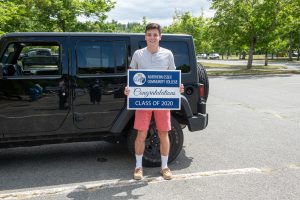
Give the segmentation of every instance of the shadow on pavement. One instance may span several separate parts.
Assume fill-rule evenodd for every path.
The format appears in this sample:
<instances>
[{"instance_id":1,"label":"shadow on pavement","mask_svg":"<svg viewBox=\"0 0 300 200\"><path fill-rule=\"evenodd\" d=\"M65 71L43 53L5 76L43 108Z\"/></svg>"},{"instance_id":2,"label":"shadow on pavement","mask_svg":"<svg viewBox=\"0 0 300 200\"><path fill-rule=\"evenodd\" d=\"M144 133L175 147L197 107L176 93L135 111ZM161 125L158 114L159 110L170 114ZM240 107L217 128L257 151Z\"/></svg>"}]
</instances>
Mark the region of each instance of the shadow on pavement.
<instances>
[{"instance_id":1,"label":"shadow on pavement","mask_svg":"<svg viewBox=\"0 0 300 200\"><path fill-rule=\"evenodd\" d=\"M134 190L148 185L148 183L142 182L132 185L125 186L119 187L106 187L97 189L89 190L83 186L76 189L66 196L72 200L83 200L87 199L91 200L95 199L96 200L100 199L111 200L119 200L136 199L140 199L145 195L141 194L134 194Z\"/></svg>"},{"instance_id":2,"label":"shadow on pavement","mask_svg":"<svg viewBox=\"0 0 300 200\"><path fill-rule=\"evenodd\" d=\"M6 190L33 190L40 187L53 187L68 184L76 184L80 185L81 182L88 182L106 180L131 180L135 163L134 157L130 155L125 145L120 145L103 142L90 142L88 143L80 143L66 144L50 145L26 148L27 147L1 150L0 159L0 192L10 192ZM184 148L176 160L169 164L172 171L188 168L194 159L187 157ZM147 177L160 177L160 167L154 168L144 168L144 175Z\"/></svg>"},{"instance_id":3,"label":"shadow on pavement","mask_svg":"<svg viewBox=\"0 0 300 200\"><path fill-rule=\"evenodd\" d=\"M104 142L93 142L89 143L79 143L69 144L49 145L38 147L7 149L1 150L0 159L0 191L9 190L26 189L31 188L60 185L93 181L117 179L131 179L132 166L134 166L134 160L128 152L126 146L122 145L112 144Z\"/></svg>"}]
</instances>

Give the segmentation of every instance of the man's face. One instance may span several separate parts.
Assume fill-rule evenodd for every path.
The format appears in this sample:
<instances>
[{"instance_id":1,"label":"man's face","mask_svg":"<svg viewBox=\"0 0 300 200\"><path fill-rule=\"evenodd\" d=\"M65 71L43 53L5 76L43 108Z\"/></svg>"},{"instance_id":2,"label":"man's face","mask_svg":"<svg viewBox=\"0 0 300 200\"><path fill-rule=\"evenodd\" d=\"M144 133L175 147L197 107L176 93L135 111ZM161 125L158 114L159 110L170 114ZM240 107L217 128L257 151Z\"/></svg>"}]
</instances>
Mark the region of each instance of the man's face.
<instances>
[{"instance_id":1,"label":"man's face","mask_svg":"<svg viewBox=\"0 0 300 200\"><path fill-rule=\"evenodd\" d=\"M145 39L147 43L147 46L151 47L155 47L159 46L159 42L161 39L161 35L160 35L158 30L156 29L151 29L147 31L145 35Z\"/></svg>"}]
</instances>

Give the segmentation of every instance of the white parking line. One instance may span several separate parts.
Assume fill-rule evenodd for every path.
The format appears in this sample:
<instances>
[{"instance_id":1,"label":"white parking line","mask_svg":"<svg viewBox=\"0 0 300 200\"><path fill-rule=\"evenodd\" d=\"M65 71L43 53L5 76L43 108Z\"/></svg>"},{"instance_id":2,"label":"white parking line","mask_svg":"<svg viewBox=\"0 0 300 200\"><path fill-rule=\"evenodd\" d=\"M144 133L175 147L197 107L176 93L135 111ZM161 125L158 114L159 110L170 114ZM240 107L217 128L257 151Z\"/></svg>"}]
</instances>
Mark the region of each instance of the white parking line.
<instances>
[{"instance_id":1,"label":"white parking line","mask_svg":"<svg viewBox=\"0 0 300 200\"><path fill-rule=\"evenodd\" d=\"M142 181L128 180L121 180L117 179L115 180L103 181L83 182L64 185L48 186L47 187L22 189L22 191L6 192L0 193L0 200L16 200L27 199L42 196L67 194L72 192L76 192L93 191L105 188L110 188L127 186L138 185L142 185L153 184L165 181L162 177L145 177ZM268 168L242 168L240 169L235 169L223 170L200 172L183 174L173 175L172 181L183 180L198 179L204 177L222 176L233 175L242 175L264 173L269 173L278 169ZM290 164L282 168L293 170L300 170L300 164Z\"/></svg>"},{"instance_id":2,"label":"white parking line","mask_svg":"<svg viewBox=\"0 0 300 200\"><path fill-rule=\"evenodd\" d=\"M165 181L162 177L145 177L142 181L128 180L116 180L102 181L84 182L65 185L58 185L54 187L29 188L25 191L6 192L2 193L0 191L0 200L6 200L25 199L42 196L51 195L65 194L76 191L76 192L94 190L105 188L119 187L126 186L144 184L153 184ZM253 168L243 168L241 169L236 169L224 170L212 171L200 172L184 174L174 175L171 181L193 179L197 179L203 177L218 176L223 175L233 175L250 174L261 173L265 171L263 169Z\"/></svg>"}]
</instances>

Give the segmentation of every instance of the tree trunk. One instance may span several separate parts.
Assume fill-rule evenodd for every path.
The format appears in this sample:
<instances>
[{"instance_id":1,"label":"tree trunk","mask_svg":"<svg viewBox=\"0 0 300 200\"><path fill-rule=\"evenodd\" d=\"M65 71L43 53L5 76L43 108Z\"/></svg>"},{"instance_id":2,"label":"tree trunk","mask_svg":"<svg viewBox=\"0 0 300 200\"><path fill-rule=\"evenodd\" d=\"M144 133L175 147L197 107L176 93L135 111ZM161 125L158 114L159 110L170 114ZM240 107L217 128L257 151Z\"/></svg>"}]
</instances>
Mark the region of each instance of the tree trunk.
<instances>
[{"instance_id":1,"label":"tree trunk","mask_svg":"<svg viewBox=\"0 0 300 200\"><path fill-rule=\"evenodd\" d=\"M59 26L60 26L62 32L66 32L66 27L65 20L61 19L63 20L60 20Z\"/></svg>"},{"instance_id":2,"label":"tree trunk","mask_svg":"<svg viewBox=\"0 0 300 200\"><path fill-rule=\"evenodd\" d=\"M265 66L268 66L268 53L269 52L265 51Z\"/></svg>"},{"instance_id":3,"label":"tree trunk","mask_svg":"<svg viewBox=\"0 0 300 200\"><path fill-rule=\"evenodd\" d=\"M274 53L271 54L271 59L274 60Z\"/></svg>"},{"instance_id":4,"label":"tree trunk","mask_svg":"<svg viewBox=\"0 0 300 200\"><path fill-rule=\"evenodd\" d=\"M229 58L229 49L227 52L227 61Z\"/></svg>"},{"instance_id":5,"label":"tree trunk","mask_svg":"<svg viewBox=\"0 0 300 200\"><path fill-rule=\"evenodd\" d=\"M290 41L289 54L289 61L292 61L292 57L293 45L293 32L290 32Z\"/></svg>"},{"instance_id":6,"label":"tree trunk","mask_svg":"<svg viewBox=\"0 0 300 200\"><path fill-rule=\"evenodd\" d=\"M241 55L242 57L242 53L240 51L239 56L239 60L243 59L242 58Z\"/></svg>"},{"instance_id":7,"label":"tree trunk","mask_svg":"<svg viewBox=\"0 0 300 200\"><path fill-rule=\"evenodd\" d=\"M251 69L252 67L253 60L253 56L255 45L256 40L255 36L252 36L250 43L249 54L247 66L247 69Z\"/></svg>"},{"instance_id":8,"label":"tree trunk","mask_svg":"<svg viewBox=\"0 0 300 200\"><path fill-rule=\"evenodd\" d=\"M243 52L242 57L243 60L247 59L246 58L246 52Z\"/></svg>"},{"instance_id":9,"label":"tree trunk","mask_svg":"<svg viewBox=\"0 0 300 200\"><path fill-rule=\"evenodd\" d=\"M298 55L297 56L297 61L299 61L300 53L300 49L298 47L297 51Z\"/></svg>"}]
</instances>

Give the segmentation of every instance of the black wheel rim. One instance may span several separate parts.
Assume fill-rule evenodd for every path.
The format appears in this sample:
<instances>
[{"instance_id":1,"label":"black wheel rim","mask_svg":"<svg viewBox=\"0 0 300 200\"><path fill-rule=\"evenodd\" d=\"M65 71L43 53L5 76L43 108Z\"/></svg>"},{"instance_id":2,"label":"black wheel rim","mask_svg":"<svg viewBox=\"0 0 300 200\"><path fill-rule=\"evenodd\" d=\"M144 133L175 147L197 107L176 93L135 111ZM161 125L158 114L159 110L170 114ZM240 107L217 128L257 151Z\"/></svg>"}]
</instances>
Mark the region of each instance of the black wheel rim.
<instances>
[{"instance_id":1,"label":"black wheel rim","mask_svg":"<svg viewBox=\"0 0 300 200\"><path fill-rule=\"evenodd\" d=\"M154 124L152 123L149 128L147 137L145 143L145 153L150 157L153 159L155 159L159 158L160 154L160 143L157 131Z\"/></svg>"},{"instance_id":2,"label":"black wheel rim","mask_svg":"<svg viewBox=\"0 0 300 200\"><path fill-rule=\"evenodd\" d=\"M147 137L145 141L145 152L143 153L147 154L148 157L152 159L159 159L160 161L160 142L157 130L156 129L155 122L151 123L149 128ZM172 125L170 132L169 133L170 149L170 153L173 146L176 141L174 139L175 135L171 133L177 132L176 131L175 129Z\"/></svg>"}]
</instances>

